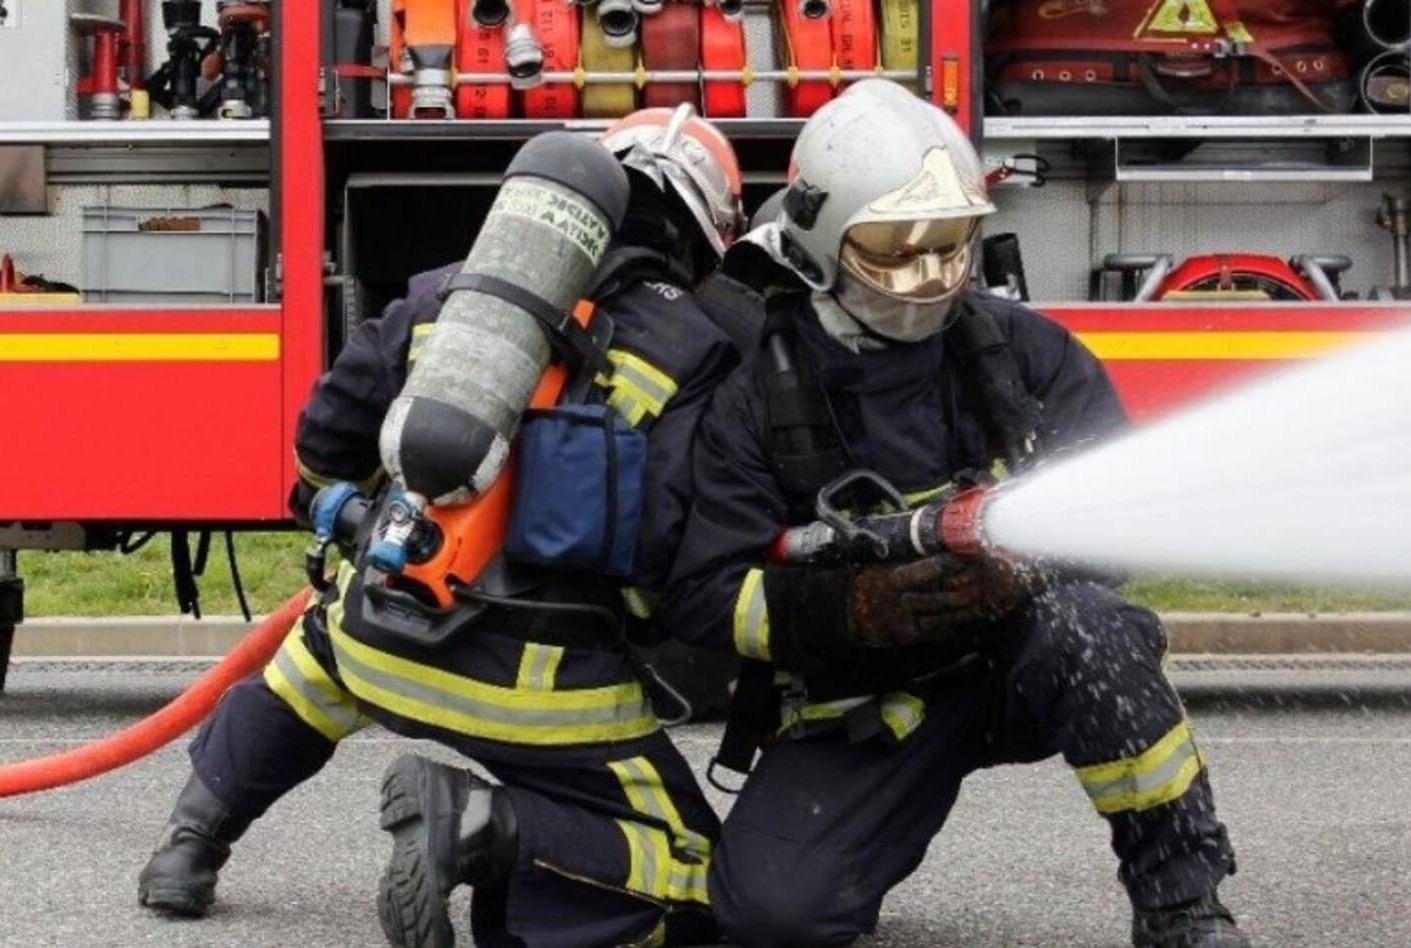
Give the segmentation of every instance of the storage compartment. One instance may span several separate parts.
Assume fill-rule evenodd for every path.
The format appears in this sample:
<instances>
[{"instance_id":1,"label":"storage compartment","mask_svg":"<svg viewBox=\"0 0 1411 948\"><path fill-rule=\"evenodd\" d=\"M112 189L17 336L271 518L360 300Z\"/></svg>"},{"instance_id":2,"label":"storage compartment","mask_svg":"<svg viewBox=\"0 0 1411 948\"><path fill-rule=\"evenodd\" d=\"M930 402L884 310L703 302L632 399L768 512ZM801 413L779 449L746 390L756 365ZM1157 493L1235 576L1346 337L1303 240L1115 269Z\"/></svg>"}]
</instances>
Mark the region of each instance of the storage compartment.
<instances>
[{"instance_id":1,"label":"storage compartment","mask_svg":"<svg viewBox=\"0 0 1411 948\"><path fill-rule=\"evenodd\" d=\"M257 303L262 299L266 220L260 211L228 207L196 208L146 208L84 207L83 212L83 256L82 287L86 302L121 303L160 303L181 305Z\"/></svg>"}]
</instances>

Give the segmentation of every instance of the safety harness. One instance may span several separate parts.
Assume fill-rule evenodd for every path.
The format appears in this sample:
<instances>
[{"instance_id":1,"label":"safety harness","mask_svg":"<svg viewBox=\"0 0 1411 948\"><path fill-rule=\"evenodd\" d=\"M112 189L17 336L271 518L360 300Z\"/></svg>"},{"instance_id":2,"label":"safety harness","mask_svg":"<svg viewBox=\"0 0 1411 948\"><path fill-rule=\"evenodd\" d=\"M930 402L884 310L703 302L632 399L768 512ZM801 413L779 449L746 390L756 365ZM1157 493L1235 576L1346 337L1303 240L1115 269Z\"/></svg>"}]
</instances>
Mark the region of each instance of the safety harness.
<instances>
[{"instance_id":1,"label":"safety harness","mask_svg":"<svg viewBox=\"0 0 1411 948\"><path fill-rule=\"evenodd\" d=\"M847 471L847 450L826 392L798 342L795 314L806 301L806 293L795 287L765 291L761 339L754 367L758 392L763 402L769 431L769 454L777 481L783 490L791 522L806 522L815 518L814 505L819 489ZM1028 390L1008 342L995 317L978 294L965 294L957 301L954 321L946 330L947 361L958 369L959 382L970 387L974 404L980 405L988 449L1012 471L1022 468L1033 451L1043 405ZM713 776L716 764L746 775L779 712L780 691L775 685L775 666L760 659L742 659L721 745L708 771L708 780L719 789L730 791ZM850 733L859 729L848 723Z\"/></svg>"}]
</instances>

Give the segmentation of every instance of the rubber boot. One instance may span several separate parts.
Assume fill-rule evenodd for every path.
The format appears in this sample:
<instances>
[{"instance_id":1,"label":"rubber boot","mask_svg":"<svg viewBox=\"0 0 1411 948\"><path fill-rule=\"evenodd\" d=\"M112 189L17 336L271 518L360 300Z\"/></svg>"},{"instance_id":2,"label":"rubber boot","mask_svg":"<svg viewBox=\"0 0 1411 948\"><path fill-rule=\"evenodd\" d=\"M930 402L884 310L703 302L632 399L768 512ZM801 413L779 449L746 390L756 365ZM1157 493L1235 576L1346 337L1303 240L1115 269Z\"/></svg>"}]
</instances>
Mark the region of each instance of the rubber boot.
<instances>
[{"instance_id":1,"label":"rubber boot","mask_svg":"<svg viewBox=\"0 0 1411 948\"><path fill-rule=\"evenodd\" d=\"M193 772L178 798L158 846L139 876L138 898L140 904L152 909L190 917L203 917L214 900L218 872L230 856L230 845L240 838L251 823L249 819L233 819L228 809Z\"/></svg>"},{"instance_id":2,"label":"rubber boot","mask_svg":"<svg viewBox=\"0 0 1411 948\"><path fill-rule=\"evenodd\" d=\"M454 934L448 911L448 895L460 883L477 887L501 886L507 879L518 852L516 823L512 807L504 792L467 770L447 766L413 754L403 754L390 765L382 781L380 826L393 836L391 857L382 877L377 901L378 915L389 944L403 948L448 948L454 944Z\"/></svg>"},{"instance_id":3,"label":"rubber boot","mask_svg":"<svg viewBox=\"0 0 1411 948\"><path fill-rule=\"evenodd\" d=\"M1220 902L1214 892L1203 897L1169 907L1135 911L1133 925L1133 948L1250 948L1251 942L1238 928L1231 914Z\"/></svg>"}]
</instances>

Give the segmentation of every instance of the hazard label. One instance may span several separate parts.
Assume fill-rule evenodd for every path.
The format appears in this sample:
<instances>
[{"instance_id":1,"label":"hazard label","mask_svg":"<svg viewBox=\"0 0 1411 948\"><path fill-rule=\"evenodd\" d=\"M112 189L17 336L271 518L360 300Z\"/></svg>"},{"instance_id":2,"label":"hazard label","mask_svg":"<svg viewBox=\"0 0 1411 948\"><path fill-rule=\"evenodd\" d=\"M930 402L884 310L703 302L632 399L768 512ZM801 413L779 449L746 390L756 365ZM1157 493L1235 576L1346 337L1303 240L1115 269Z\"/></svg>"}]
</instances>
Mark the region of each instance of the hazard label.
<instances>
[{"instance_id":1,"label":"hazard label","mask_svg":"<svg viewBox=\"0 0 1411 948\"><path fill-rule=\"evenodd\" d=\"M1158 0L1137 32L1138 38L1153 34L1193 34L1212 35L1220 32L1220 24L1205 0Z\"/></svg>"}]
</instances>

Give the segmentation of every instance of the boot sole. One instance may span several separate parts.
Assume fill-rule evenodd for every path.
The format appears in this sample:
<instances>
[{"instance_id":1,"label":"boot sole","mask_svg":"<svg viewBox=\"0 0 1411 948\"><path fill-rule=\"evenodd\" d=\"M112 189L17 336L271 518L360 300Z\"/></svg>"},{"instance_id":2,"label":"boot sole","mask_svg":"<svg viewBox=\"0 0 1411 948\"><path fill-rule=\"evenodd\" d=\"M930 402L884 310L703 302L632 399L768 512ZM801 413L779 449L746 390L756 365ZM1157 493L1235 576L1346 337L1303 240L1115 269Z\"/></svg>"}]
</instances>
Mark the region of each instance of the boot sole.
<instances>
[{"instance_id":1,"label":"boot sole","mask_svg":"<svg viewBox=\"0 0 1411 948\"><path fill-rule=\"evenodd\" d=\"M184 917L197 918L204 917L214 901L214 897L185 887L144 887L139 890L139 904L148 908Z\"/></svg>"},{"instance_id":2,"label":"boot sole","mask_svg":"<svg viewBox=\"0 0 1411 948\"><path fill-rule=\"evenodd\" d=\"M391 857L380 880L377 902L378 917L389 944L402 948L452 948L455 939L447 904L428 851L427 820L422 808L421 783L422 766L415 757L404 755L393 762L384 776L381 788L380 827L393 836Z\"/></svg>"}]
</instances>

